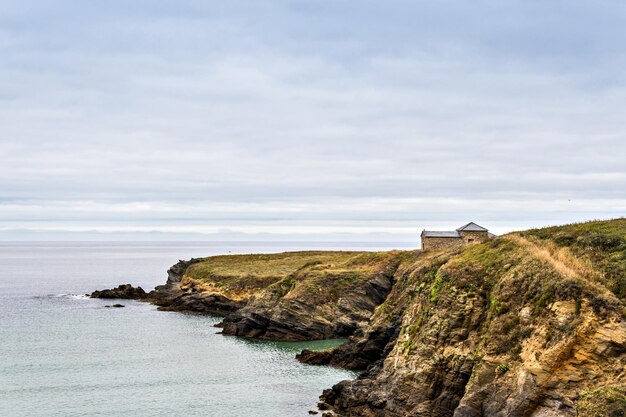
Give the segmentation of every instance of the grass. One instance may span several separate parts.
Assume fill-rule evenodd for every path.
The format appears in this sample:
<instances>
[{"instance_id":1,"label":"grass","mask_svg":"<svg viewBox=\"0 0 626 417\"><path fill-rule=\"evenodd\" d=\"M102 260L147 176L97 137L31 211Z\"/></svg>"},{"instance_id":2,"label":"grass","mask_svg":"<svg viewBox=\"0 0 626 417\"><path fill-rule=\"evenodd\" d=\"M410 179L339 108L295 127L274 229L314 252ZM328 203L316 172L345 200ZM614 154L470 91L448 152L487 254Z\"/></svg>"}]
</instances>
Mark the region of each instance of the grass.
<instances>
[{"instance_id":1,"label":"grass","mask_svg":"<svg viewBox=\"0 0 626 417\"><path fill-rule=\"evenodd\" d=\"M449 260L454 252L436 251L408 251L398 253L396 257L398 264L395 274L395 283L386 301L377 308L371 320L373 324L385 325L398 321L412 301L421 295L428 293L429 298L432 294L432 285L439 268ZM435 298L439 293L435 288Z\"/></svg>"},{"instance_id":2,"label":"grass","mask_svg":"<svg viewBox=\"0 0 626 417\"><path fill-rule=\"evenodd\" d=\"M438 270L435 274L435 278L431 286L430 299L431 303L437 304L439 298L439 294L443 285L443 281L442 277L439 273L439 271Z\"/></svg>"},{"instance_id":3,"label":"grass","mask_svg":"<svg viewBox=\"0 0 626 417\"><path fill-rule=\"evenodd\" d=\"M296 299L315 304L335 302L347 291L356 290L377 274L394 275L395 284L389 297L376 311L372 323L399 319L407 307L420 297L437 309L454 308L454 299L482 299L486 308L481 330L485 336L486 350L496 354L510 351L530 333L532 324L520 322L517 313L521 307L530 306L534 317L543 313L547 307L556 301L573 301L577 315L587 303L598 313L613 311L623 306L612 294L626 301L626 218L537 229L506 235L482 244L459 249L427 252L413 251L367 252L309 251L266 254L215 256L193 265L186 272L186 278L202 284L205 289L243 298L262 292L274 298ZM556 330L547 343L556 343L561 335ZM414 329L424 327L422 323Z\"/></svg>"},{"instance_id":4,"label":"grass","mask_svg":"<svg viewBox=\"0 0 626 417\"><path fill-rule=\"evenodd\" d=\"M495 371L496 375L500 376L503 375L510 370L510 367L508 363L502 363L496 367Z\"/></svg>"},{"instance_id":5,"label":"grass","mask_svg":"<svg viewBox=\"0 0 626 417\"><path fill-rule=\"evenodd\" d=\"M562 250L562 253L570 254L577 258L579 262L570 262L576 272L605 286L621 300L626 302L626 217L605 221L595 221L538 229L533 229L523 233L523 236L531 237L544 244L552 245ZM594 273L589 273L590 269Z\"/></svg>"},{"instance_id":6,"label":"grass","mask_svg":"<svg viewBox=\"0 0 626 417\"><path fill-rule=\"evenodd\" d=\"M624 306L611 292L618 296L626 286L618 278L626 279L618 270L626 266L623 240L626 235L626 220L619 219L606 222L594 222L509 234L479 245L470 246L459 252L449 251L443 262L429 261L427 253L415 261L415 265L404 268L410 273L397 274L394 292L401 288L404 294L395 295L395 301L399 304L411 302L411 298L405 295L413 293L420 296L415 302L423 304L418 308L425 310L430 306L434 321L425 327L423 318L418 313L408 322L404 322L403 333L406 338L402 352L409 354L415 351L415 345L423 338L422 334L438 323L462 323L462 314L456 314L466 299L479 299L484 309L478 330L481 335L481 350L487 354L506 355L510 361L516 361L523 341L532 335L538 322L545 319L554 320L547 307L558 301L571 302L575 313L569 322L559 326L551 324L551 333L546 339L546 346L553 345L569 335L585 305L589 305L600 316L621 312ZM376 314L388 316L398 309L387 302ZM520 320L519 311L525 307L530 307L531 317L526 320Z\"/></svg>"},{"instance_id":7,"label":"grass","mask_svg":"<svg viewBox=\"0 0 626 417\"><path fill-rule=\"evenodd\" d=\"M193 279L213 281L223 279L241 278L251 276L262 278L275 278L282 279L304 267L323 264L332 265L345 262L365 253L361 252L321 251L304 251L300 252L289 252L274 254L227 255L208 257L202 262L193 265L186 271L186 275Z\"/></svg>"},{"instance_id":8,"label":"grass","mask_svg":"<svg viewBox=\"0 0 626 417\"><path fill-rule=\"evenodd\" d=\"M310 302L321 303L337 300L343 290L357 286L367 279L378 273L393 273L404 254L398 251L384 252L314 251L302 251L270 254L236 255L215 256L206 258L201 262L190 266L185 273L185 278L200 284L204 289L237 296L249 296L265 288L275 297L299 298Z\"/></svg>"},{"instance_id":9,"label":"grass","mask_svg":"<svg viewBox=\"0 0 626 417\"><path fill-rule=\"evenodd\" d=\"M582 392L576 406L577 417L622 417L626 416L626 386L619 385L603 387L594 390Z\"/></svg>"},{"instance_id":10,"label":"grass","mask_svg":"<svg viewBox=\"0 0 626 417\"><path fill-rule=\"evenodd\" d=\"M344 292L357 288L378 274L393 275L399 262L398 256L403 252L395 251L389 252L375 252L355 253L352 257L334 259L334 261L310 265L296 271L292 276L296 280L296 284L293 288L285 297L303 300L316 304L323 304L329 302L335 302Z\"/></svg>"}]
</instances>

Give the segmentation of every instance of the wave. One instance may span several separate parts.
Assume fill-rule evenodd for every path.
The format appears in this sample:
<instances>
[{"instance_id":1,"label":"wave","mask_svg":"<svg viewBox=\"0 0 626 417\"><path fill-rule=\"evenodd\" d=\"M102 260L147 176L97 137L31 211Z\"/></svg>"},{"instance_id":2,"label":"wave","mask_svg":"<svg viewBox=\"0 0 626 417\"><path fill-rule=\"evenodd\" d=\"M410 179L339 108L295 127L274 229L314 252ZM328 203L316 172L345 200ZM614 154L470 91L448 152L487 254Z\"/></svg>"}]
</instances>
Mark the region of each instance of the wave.
<instances>
[{"instance_id":1,"label":"wave","mask_svg":"<svg viewBox=\"0 0 626 417\"><path fill-rule=\"evenodd\" d=\"M90 299L89 295L83 294L46 294L48 295L35 296L32 298L39 299L61 298L69 298L79 300L83 300Z\"/></svg>"},{"instance_id":2,"label":"wave","mask_svg":"<svg viewBox=\"0 0 626 417\"><path fill-rule=\"evenodd\" d=\"M63 296L65 296L74 299L85 300L90 298L88 295L84 294L67 294Z\"/></svg>"}]
</instances>

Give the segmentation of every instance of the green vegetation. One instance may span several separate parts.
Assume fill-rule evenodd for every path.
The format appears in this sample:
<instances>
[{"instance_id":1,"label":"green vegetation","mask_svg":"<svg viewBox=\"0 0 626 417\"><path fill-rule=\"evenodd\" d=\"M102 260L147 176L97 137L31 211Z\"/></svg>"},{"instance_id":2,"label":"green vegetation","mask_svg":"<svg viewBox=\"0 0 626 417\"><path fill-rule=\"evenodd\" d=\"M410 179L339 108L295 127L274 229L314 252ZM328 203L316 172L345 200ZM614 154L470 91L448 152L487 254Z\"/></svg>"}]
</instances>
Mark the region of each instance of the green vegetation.
<instances>
[{"instance_id":1,"label":"green vegetation","mask_svg":"<svg viewBox=\"0 0 626 417\"><path fill-rule=\"evenodd\" d=\"M472 380L485 374L503 384L517 375L511 375L530 354L545 350L548 354L537 360L566 361L582 324L611 322L624 317L623 303L626 298L626 218L603 222L592 222L507 234L477 245L440 251L348 252L297 252L269 255L244 255L213 257L189 268L186 276L224 290L253 285L258 289L251 304L275 305L295 299L297 307L304 303L314 306L325 320L337 314L337 300L351 294L359 296L368 288L365 284L380 275L393 276L393 286L386 300L378 306L363 333L400 328L396 350L399 361L421 361L433 368L435 372L458 370L463 362L470 359ZM612 386L582 393L577 406L578 415L583 417L626 416L626 387Z\"/></svg>"},{"instance_id":2,"label":"green vegetation","mask_svg":"<svg viewBox=\"0 0 626 417\"><path fill-rule=\"evenodd\" d=\"M274 291L282 296L292 290L295 286L295 279L293 275L299 270L322 265L330 265L345 262L364 253L363 252L317 251L308 251L304 252L291 252L272 254L229 255L207 257L204 261L190 266L185 273L186 277L205 286L205 289L222 292L233 298L241 297L246 298L262 289L272 286Z\"/></svg>"},{"instance_id":3,"label":"green vegetation","mask_svg":"<svg viewBox=\"0 0 626 417\"><path fill-rule=\"evenodd\" d=\"M410 355L414 349L415 350L418 343L419 342L416 337L425 324L429 321L431 315L431 311L427 308L420 312L414 321L403 329L403 334L408 335L407 339L404 343L403 348L403 354Z\"/></svg>"},{"instance_id":4,"label":"green vegetation","mask_svg":"<svg viewBox=\"0 0 626 417\"><path fill-rule=\"evenodd\" d=\"M405 323L402 334L407 337L403 352L410 355L426 337L436 337L447 328L467 329L478 332L481 338L480 350L489 355L508 355L507 360L516 361L522 349L522 342L533 334L539 320L548 320L549 328L545 336L545 347L549 348L571 333L586 308L591 307L595 313L604 316L622 310L622 304L602 287L609 288L617 297L626 297L626 219L592 222L534 230L502 236L479 245L440 251L345 252L313 251L272 254L215 256L193 265L186 272L186 277L228 295L244 294L240 298L258 294L257 301L265 303L280 299L295 299L318 305L335 302L348 291L361 291L364 284L379 274L394 276L395 283L389 296L375 311L371 323L400 323L408 308L414 309L413 322ZM564 308L572 308L572 317L557 324L549 307L556 302L564 302ZM465 330L459 330L459 337L468 337ZM522 320L520 313L523 307L527 312Z\"/></svg>"},{"instance_id":5,"label":"green vegetation","mask_svg":"<svg viewBox=\"0 0 626 417\"><path fill-rule=\"evenodd\" d=\"M443 285L443 279L438 270L435 274L435 278L431 286L431 288L430 299L431 303L436 304L438 301L439 297L439 293Z\"/></svg>"},{"instance_id":6,"label":"green vegetation","mask_svg":"<svg viewBox=\"0 0 626 417\"><path fill-rule=\"evenodd\" d=\"M531 230L524 232L525 236L534 237L545 242L553 242L557 247L569 249L574 255L588 262L590 267L599 273L586 277L599 281L615 294L622 301L626 301L626 217L607 221L596 221Z\"/></svg>"},{"instance_id":7,"label":"green vegetation","mask_svg":"<svg viewBox=\"0 0 626 417\"><path fill-rule=\"evenodd\" d=\"M427 252L413 251L398 252L396 256L397 267L394 275L395 283L386 301L377 308L371 320L373 326L380 325L387 326L391 323L399 323L407 308L414 302L418 301L424 297L429 300L433 289L433 283L436 279L437 272L457 251L433 251ZM429 321L429 313L428 306L423 306L421 313L415 318L416 322L410 325L410 334L406 346L405 353L410 353L419 341L413 340L415 335L419 333L422 325ZM435 284L434 295L436 299L439 294Z\"/></svg>"},{"instance_id":8,"label":"green vegetation","mask_svg":"<svg viewBox=\"0 0 626 417\"><path fill-rule=\"evenodd\" d=\"M299 299L315 304L323 304L336 301L344 292L357 288L377 275L382 274L389 276L393 275L399 262L398 256L403 252L393 251L389 252L375 252L353 253L349 256L338 257L329 261L307 265L299 269L292 274L296 284L286 297Z\"/></svg>"},{"instance_id":9,"label":"green vegetation","mask_svg":"<svg viewBox=\"0 0 626 417\"><path fill-rule=\"evenodd\" d=\"M576 406L577 417L622 417L626 416L626 386L620 385L604 387L589 391L582 392Z\"/></svg>"},{"instance_id":10,"label":"green vegetation","mask_svg":"<svg viewBox=\"0 0 626 417\"><path fill-rule=\"evenodd\" d=\"M501 364L497 366L495 370L496 374L496 375L500 376L503 375L510 370L510 367L508 363L501 363Z\"/></svg>"},{"instance_id":11,"label":"green vegetation","mask_svg":"<svg viewBox=\"0 0 626 417\"><path fill-rule=\"evenodd\" d=\"M396 274L396 285L384 306L377 310L374 319L398 317L407 307L415 310L412 322L405 323L401 333L406 337L401 350L406 355L416 352L421 340L431 337L438 338L444 328L467 329L471 305L484 306L483 312L474 325L481 336L481 351L491 355L507 355L510 361L518 361L523 341L532 336L539 321L549 321L544 347L550 347L571 334L579 321L584 308L591 307L595 313L604 316L620 312L623 305L602 287L606 284L617 295L626 288L617 278L626 279L620 272L626 265L623 240L625 235L626 220L620 219L607 222L594 222L506 235L482 244L463 249L424 254L413 260L413 264L400 265ZM563 302L563 308L571 308L572 316L564 322L556 320L555 313L548 309L556 302ZM497 372L504 373L509 368L507 362L499 367ZM523 320L520 315L522 308L528 309ZM559 246L557 242L568 242L568 247Z\"/></svg>"},{"instance_id":12,"label":"green vegetation","mask_svg":"<svg viewBox=\"0 0 626 417\"><path fill-rule=\"evenodd\" d=\"M217 278L241 278L251 276L262 278L277 278L281 279L305 267L323 264L331 264L344 263L356 256L366 254L362 252L316 251L303 251L301 252L289 252L274 254L227 255L208 257L202 262L193 265L186 270L186 275L193 279L213 281Z\"/></svg>"},{"instance_id":13,"label":"green vegetation","mask_svg":"<svg viewBox=\"0 0 626 417\"><path fill-rule=\"evenodd\" d=\"M208 257L202 262L190 266L185 273L186 278L206 286L206 289L217 290L231 295L239 293L248 296L265 289L275 297L298 297L309 302L320 303L337 300L342 290L359 285L366 280L379 273L393 274L398 263L408 256L401 252L302 251L273 254L231 255Z\"/></svg>"}]
</instances>

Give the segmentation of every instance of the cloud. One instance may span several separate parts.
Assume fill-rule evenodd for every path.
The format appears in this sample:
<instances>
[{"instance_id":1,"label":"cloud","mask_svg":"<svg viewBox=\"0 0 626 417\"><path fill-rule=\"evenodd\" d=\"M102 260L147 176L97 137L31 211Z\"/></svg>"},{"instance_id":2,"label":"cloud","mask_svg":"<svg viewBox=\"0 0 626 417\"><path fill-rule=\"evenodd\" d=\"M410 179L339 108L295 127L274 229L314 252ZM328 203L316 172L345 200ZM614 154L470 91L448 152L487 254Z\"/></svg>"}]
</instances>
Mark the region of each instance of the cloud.
<instances>
[{"instance_id":1,"label":"cloud","mask_svg":"<svg viewBox=\"0 0 626 417\"><path fill-rule=\"evenodd\" d=\"M626 106L623 35L624 7L610 2L478 2L468 6L452 2L364 2L357 7L351 2L230 2L222 4L195 1L88 4L72 1L8 2L0 26L0 160L0 229L143 231L183 232L232 230L243 233L298 232L301 236L338 233L411 233L414 228L434 224L453 226L463 220L487 221L500 231L532 225L624 215L626 184L623 110Z\"/></svg>"}]
</instances>

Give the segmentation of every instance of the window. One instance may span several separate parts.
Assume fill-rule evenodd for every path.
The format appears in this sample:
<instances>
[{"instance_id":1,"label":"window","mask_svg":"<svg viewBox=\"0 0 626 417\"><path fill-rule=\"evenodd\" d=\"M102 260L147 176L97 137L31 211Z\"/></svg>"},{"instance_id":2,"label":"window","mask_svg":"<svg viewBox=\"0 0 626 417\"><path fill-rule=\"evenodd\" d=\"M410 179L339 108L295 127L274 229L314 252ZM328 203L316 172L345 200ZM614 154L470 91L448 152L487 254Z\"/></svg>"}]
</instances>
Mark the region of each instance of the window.
<instances>
[{"instance_id":1,"label":"window","mask_svg":"<svg viewBox=\"0 0 626 417\"><path fill-rule=\"evenodd\" d=\"M470 243L474 242L474 239L473 238L469 238L468 241L468 243Z\"/></svg>"}]
</instances>

